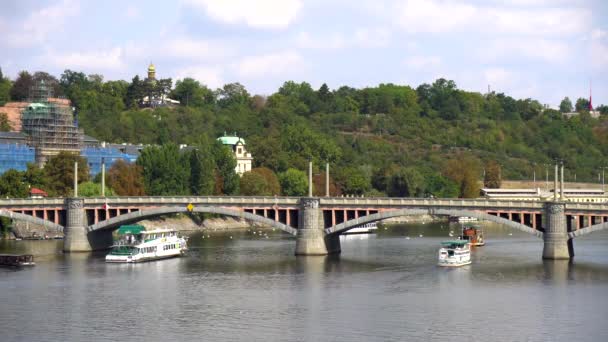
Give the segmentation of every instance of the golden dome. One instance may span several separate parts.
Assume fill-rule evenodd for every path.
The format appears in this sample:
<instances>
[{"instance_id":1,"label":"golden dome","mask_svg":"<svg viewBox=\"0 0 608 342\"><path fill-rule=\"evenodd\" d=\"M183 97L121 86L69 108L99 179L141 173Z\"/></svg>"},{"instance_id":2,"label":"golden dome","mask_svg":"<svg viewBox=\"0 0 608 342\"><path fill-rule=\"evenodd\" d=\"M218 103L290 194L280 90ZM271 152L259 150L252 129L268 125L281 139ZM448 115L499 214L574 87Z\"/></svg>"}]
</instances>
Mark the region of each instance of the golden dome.
<instances>
[{"instance_id":1,"label":"golden dome","mask_svg":"<svg viewBox=\"0 0 608 342\"><path fill-rule=\"evenodd\" d=\"M148 72L154 72L155 70L155 66L151 63L148 68Z\"/></svg>"}]
</instances>

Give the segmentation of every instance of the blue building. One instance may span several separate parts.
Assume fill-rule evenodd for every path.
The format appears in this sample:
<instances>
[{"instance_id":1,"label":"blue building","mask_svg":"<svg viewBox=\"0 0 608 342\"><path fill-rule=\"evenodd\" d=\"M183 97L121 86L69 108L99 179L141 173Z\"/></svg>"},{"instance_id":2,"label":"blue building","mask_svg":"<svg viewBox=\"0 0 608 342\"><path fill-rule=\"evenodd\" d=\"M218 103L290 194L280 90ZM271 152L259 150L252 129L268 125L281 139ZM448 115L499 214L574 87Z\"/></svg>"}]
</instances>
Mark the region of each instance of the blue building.
<instances>
[{"instance_id":1,"label":"blue building","mask_svg":"<svg viewBox=\"0 0 608 342\"><path fill-rule=\"evenodd\" d=\"M117 160L121 159L130 162L135 162L143 146L111 144L100 144L95 138L84 136L84 146L80 150L80 155L87 160L91 176L94 176L101 172L102 160L106 165L106 169L112 166ZM36 163L36 149L27 144L27 137L23 133L15 132L0 132L0 175L10 169L21 171L27 170L27 163Z\"/></svg>"}]
</instances>

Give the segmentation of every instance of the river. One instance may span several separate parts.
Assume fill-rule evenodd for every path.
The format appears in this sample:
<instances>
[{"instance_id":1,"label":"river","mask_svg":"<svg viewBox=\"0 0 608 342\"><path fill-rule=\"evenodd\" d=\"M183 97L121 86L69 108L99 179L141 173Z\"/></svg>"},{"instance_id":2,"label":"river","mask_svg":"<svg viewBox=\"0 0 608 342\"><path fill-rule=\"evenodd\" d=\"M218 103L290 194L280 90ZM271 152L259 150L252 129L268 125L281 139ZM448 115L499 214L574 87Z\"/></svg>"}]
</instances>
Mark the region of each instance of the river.
<instances>
[{"instance_id":1,"label":"river","mask_svg":"<svg viewBox=\"0 0 608 342\"><path fill-rule=\"evenodd\" d=\"M0 241L0 253L34 253L37 266L23 269L0 268L0 341L412 341L608 341L608 232L599 232L575 240L576 257L573 262L541 261L542 241L527 234L492 224L483 225L487 245L473 250L473 265L448 270L436 266L436 255L440 240L448 239L448 223L402 225L370 235L341 237L342 255L329 257L293 257L295 241L277 232L210 233L203 238L199 233L190 239L190 251L187 257L133 265L104 264L104 253L63 255L60 241Z\"/></svg>"}]
</instances>

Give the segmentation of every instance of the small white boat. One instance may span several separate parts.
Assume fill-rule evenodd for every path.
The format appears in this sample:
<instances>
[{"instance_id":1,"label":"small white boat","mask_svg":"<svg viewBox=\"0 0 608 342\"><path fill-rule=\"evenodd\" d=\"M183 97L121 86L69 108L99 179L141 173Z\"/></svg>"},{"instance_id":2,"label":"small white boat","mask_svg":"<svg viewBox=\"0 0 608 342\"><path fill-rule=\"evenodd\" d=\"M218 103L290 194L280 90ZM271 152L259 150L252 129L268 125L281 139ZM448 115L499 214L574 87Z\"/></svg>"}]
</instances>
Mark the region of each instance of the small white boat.
<instances>
[{"instance_id":1,"label":"small white boat","mask_svg":"<svg viewBox=\"0 0 608 342\"><path fill-rule=\"evenodd\" d=\"M374 233L376 232L374 231L378 229L376 221L371 223L367 223L353 228L345 232L344 234L348 235L349 234L367 234Z\"/></svg>"},{"instance_id":2,"label":"small white boat","mask_svg":"<svg viewBox=\"0 0 608 342\"><path fill-rule=\"evenodd\" d=\"M149 231L145 231L145 227L138 225L129 225L127 226L121 226L118 231L118 238L115 242L110 253L106 256L105 261L111 263L134 263L174 257L183 255L187 250L186 239L177 235L176 231L168 229L162 229Z\"/></svg>"},{"instance_id":3,"label":"small white boat","mask_svg":"<svg viewBox=\"0 0 608 342\"><path fill-rule=\"evenodd\" d=\"M438 266L451 267L456 267L471 264L470 250L469 246L468 241L464 240L453 240L441 242L442 246L439 250L438 255Z\"/></svg>"}]
</instances>

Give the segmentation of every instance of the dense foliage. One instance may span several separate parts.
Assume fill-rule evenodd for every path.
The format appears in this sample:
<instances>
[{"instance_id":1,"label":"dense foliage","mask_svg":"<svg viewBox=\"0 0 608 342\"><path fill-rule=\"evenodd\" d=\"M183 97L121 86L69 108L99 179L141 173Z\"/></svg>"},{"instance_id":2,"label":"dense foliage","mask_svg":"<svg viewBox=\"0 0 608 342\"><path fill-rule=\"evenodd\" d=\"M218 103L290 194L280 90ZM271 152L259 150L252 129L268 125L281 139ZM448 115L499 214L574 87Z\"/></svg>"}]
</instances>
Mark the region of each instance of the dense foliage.
<instances>
[{"instance_id":1,"label":"dense foliage","mask_svg":"<svg viewBox=\"0 0 608 342\"><path fill-rule=\"evenodd\" d=\"M281 194L300 194L307 191L301 171L306 171L309 161L313 162L315 175L314 194L325 194L324 177L320 175L329 161L332 173L332 194L363 195L462 197L476 196L484 174L487 185L496 186L503 179L530 179L534 170L539 175L556 160L563 160L566 166L566 178L587 181L597 180L597 171L608 164L608 124L606 106L596 107L602 114L598 120L589 116L587 100L579 98L574 104L566 97L560 107L561 112L580 111L579 115L568 118L532 99L516 99L501 93L482 94L458 89L453 81L442 79L416 87L388 84L360 89L345 86L332 90L325 84L314 90L309 83L285 82L276 93L267 96L251 95L242 84L232 83L214 91L198 80L187 78L176 81L173 90L171 79L161 80L158 91L182 102L181 106L138 109L138 101L149 92L137 75L132 81L103 81L103 77L66 70L57 81L61 91L76 105L80 124L87 134L104 141L150 144L138 160L145 193L154 195L175 194L205 194L276 193L261 186L262 175L239 178L234 172L235 162L231 151L212 141L226 131L245 138L256 168L265 168L279 179ZM14 101L22 98L24 85L33 77L47 77L48 74L22 72L9 92ZM190 151L178 150L179 143L194 147Z\"/></svg>"}]
</instances>

